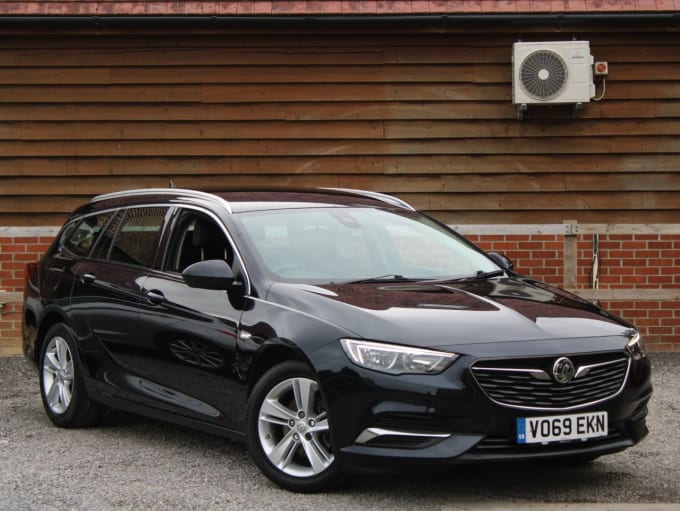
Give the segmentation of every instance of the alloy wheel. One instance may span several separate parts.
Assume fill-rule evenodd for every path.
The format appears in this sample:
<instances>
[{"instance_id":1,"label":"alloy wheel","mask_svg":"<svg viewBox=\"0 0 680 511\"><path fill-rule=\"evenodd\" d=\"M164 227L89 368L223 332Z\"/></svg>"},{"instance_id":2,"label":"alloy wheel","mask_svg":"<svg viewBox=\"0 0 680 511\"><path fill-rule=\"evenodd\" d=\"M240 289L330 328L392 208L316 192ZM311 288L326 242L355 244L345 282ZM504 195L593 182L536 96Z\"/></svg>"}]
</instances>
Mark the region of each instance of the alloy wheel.
<instances>
[{"instance_id":1,"label":"alloy wheel","mask_svg":"<svg viewBox=\"0 0 680 511\"><path fill-rule=\"evenodd\" d=\"M269 461L282 472L292 477L310 477L320 474L330 467L334 460L329 439L329 425L323 399L317 382L308 378L296 377L281 381L268 392L261 404L258 416L258 431L259 441L264 452Z\"/></svg>"},{"instance_id":2,"label":"alloy wheel","mask_svg":"<svg viewBox=\"0 0 680 511\"><path fill-rule=\"evenodd\" d=\"M54 414L64 414L68 409L73 397L74 365L72 353L65 339L59 335L50 339L44 355L42 368L43 378L43 390L47 405Z\"/></svg>"}]
</instances>

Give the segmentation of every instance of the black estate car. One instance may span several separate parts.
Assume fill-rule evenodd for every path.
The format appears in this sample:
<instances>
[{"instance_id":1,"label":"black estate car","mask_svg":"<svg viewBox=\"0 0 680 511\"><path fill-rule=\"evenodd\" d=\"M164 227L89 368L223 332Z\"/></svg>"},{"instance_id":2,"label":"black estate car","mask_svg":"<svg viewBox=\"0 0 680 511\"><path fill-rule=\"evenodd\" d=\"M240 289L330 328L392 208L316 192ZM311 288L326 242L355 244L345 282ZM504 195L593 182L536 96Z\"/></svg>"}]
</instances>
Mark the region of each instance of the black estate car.
<instances>
[{"instance_id":1,"label":"black estate car","mask_svg":"<svg viewBox=\"0 0 680 511\"><path fill-rule=\"evenodd\" d=\"M438 468L446 464L554 458L585 461L632 446L647 434L645 418L651 393L650 365L635 327L574 295L515 273L507 257L484 252L452 230L392 196L353 190L241 190L213 193L176 189L147 189L100 195L73 212L40 262L26 266L24 353L37 364L44 410L55 425L68 428L91 425L106 406L242 439L262 473L286 489L315 492L332 487L348 472Z\"/></svg>"}]
</instances>

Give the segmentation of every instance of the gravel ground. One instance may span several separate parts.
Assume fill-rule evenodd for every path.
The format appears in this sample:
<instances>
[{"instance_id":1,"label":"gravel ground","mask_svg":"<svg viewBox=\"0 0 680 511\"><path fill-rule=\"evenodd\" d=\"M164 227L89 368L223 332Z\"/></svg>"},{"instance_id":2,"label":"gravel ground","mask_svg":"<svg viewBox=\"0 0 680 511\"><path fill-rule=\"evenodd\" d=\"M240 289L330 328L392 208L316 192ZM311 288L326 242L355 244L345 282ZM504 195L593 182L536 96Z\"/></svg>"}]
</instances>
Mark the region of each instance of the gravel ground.
<instances>
[{"instance_id":1,"label":"gravel ground","mask_svg":"<svg viewBox=\"0 0 680 511\"><path fill-rule=\"evenodd\" d=\"M363 510L411 509L426 510L458 509L461 503L476 503L485 506L517 504L558 503L668 503L673 510L680 501L680 353L651 354L655 391L648 420L651 433L642 443L622 453L607 456L583 467L561 466L555 463L503 464L455 468L445 472L427 475L353 477L345 486L331 495L299 495L280 490L263 477L249 458L244 444L123 413L110 414L103 426L80 430L64 430L53 427L44 413L40 401L36 374L21 357L0 358L0 507L5 510L44 509L151 509L302 510L329 510L359 508Z\"/></svg>"}]
</instances>

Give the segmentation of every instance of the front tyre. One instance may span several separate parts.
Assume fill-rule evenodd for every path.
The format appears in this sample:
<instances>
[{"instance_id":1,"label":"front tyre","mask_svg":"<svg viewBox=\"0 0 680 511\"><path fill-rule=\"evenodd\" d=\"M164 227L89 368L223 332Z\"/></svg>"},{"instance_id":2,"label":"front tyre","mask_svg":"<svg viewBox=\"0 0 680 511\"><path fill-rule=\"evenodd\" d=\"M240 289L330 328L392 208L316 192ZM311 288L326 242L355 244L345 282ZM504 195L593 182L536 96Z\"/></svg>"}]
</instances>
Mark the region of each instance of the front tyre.
<instances>
[{"instance_id":1,"label":"front tyre","mask_svg":"<svg viewBox=\"0 0 680 511\"><path fill-rule=\"evenodd\" d=\"M332 447L331 436L331 425L327 415L325 399L315 375L305 364L298 362L285 362L269 370L255 385L248 402L247 419L247 443L250 454L263 473L276 484L291 491L304 492L316 492L328 490L342 482L342 475Z\"/></svg>"},{"instance_id":2,"label":"front tyre","mask_svg":"<svg viewBox=\"0 0 680 511\"><path fill-rule=\"evenodd\" d=\"M53 423L59 427L70 428L84 427L93 424L99 416L100 408L98 404L93 402L86 393L82 375L83 369L77 358L75 342L68 328L63 324L56 324L48 330L40 358L40 384L41 396L46 413Z\"/></svg>"}]
</instances>

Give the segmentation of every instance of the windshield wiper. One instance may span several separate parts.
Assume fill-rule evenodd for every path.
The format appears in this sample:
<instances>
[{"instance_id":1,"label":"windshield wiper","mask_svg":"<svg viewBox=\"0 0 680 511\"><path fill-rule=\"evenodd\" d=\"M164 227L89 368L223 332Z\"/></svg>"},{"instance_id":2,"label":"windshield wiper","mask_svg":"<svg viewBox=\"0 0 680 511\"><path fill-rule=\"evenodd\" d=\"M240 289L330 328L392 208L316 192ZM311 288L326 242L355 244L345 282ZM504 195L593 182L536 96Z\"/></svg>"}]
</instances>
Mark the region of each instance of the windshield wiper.
<instances>
[{"instance_id":1,"label":"windshield wiper","mask_svg":"<svg viewBox=\"0 0 680 511\"><path fill-rule=\"evenodd\" d=\"M411 279L399 274L386 274L378 276L346 282L343 284L350 284L373 283L377 283L394 281L401 282L407 281L411 283L415 279Z\"/></svg>"},{"instance_id":2,"label":"windshield wiper","mask_svg":"<svg viewBox=\"0 0 680 511\"><path fill-rule=\"evenodd\" d=\"M481 270L477 271L474 275L461 276L455 277L450 277L439 279L425 280L426 283L431 284L436 284L441 283L462 281L477 280L483 280L490 279L495 277L502 276L506 274L505 270L500 269L486 272Z\"/></svg>"},{"instance_id":3,"label":"windshield wiper","mask_svg":"<svg viewBox=\"0 0 680 511\"><path fill-rule=\"evenodd\" d=\"M481 280L483 280L505 275L505 270L499 269L501 270L496 270L485 272L481 270L476 272L474 279Z\"/></svg>"}]
</instances>

